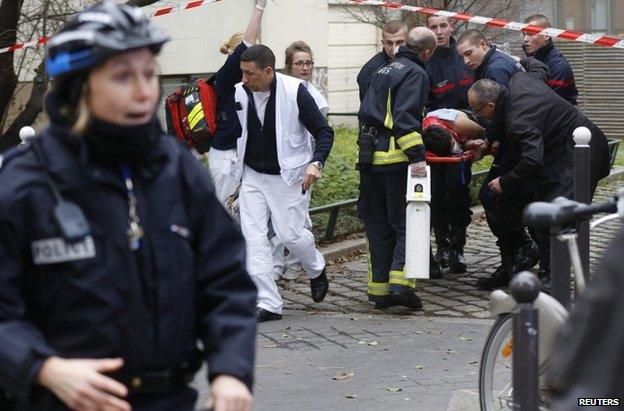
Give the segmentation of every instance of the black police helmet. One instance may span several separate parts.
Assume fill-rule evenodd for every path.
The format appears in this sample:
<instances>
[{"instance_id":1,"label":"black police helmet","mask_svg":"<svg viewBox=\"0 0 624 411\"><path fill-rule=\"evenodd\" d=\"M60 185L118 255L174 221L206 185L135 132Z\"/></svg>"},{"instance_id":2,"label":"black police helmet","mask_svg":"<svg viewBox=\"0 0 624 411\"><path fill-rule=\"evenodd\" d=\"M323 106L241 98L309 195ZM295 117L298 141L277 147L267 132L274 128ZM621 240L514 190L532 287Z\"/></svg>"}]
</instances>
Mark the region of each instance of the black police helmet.
<instances>
[{"instance_id":1,"label":"black police helmet","mask_svg":"<svg viewBox=\"0 0 624 411\"><path fill-rule=\"evenodd\" d=\"M49 77L64 77L89 70L101 64L112 56L136 49L146 47L150 48L154 53L158 53L168 38L164 32L144 15L139 8L125 5L118 4L112 0L106 0L82 11L73 16L65 25L48 43L46 59L46 67Z\"/></svg>"}]
</instances>

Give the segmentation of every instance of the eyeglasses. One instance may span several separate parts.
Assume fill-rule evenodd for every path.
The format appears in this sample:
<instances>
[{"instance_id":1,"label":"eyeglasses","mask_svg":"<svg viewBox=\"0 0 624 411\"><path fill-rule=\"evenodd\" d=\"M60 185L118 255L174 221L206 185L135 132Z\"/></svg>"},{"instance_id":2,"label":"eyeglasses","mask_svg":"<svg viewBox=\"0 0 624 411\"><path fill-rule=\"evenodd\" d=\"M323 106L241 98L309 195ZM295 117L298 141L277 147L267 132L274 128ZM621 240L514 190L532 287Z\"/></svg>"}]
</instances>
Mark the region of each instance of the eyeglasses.
<instances>
[{"instance_id":1,"label":"eyeglasses","mask_svg":"<svg viewBox=\"0 0 624 411\"><path fill-rule=\"evenodd\" d=\"M313 62L315 61L297 61L291 64L295 65L293 66L302 67L313 67L315 63Z\"/></svg>"}]
</instances>

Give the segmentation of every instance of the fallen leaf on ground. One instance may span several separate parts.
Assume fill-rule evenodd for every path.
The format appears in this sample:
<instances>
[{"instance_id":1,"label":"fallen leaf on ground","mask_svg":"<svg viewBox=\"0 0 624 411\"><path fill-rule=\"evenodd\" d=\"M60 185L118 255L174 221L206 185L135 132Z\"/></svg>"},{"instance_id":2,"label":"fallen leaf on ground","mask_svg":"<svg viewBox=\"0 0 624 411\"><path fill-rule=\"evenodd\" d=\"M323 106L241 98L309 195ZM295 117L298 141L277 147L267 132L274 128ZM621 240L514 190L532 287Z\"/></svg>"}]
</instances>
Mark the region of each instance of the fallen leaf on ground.
<instances>
[{"instance_id":1,"label":"fallen leaf on ground","mask_svg":"<svg viewBox=\"0 0 624 411\"><path fill-rule=\"evenodd\" d=\"M417 365L412 368L414 368L420 370L420 369L424 369L424 366L422 365Z\"/></svg>"},{"instance_id":2,"label":"fallen leaf on ground","mask_svg":"<svg viewBox=\"0 0 624 411\"><path fill-rule=\"evenodd\" d=\"M343 380L351 377L355 375L353 372L348 372L350 373L337 373L333 375L333 380Z\"/></svg>"},{"instance_id":3,"label":"fallen leaf on ground","mask_svg":"<svg viewBox=\"0 0 624 411\"><path fill-rule=\"evenodd\" d=\"M376 341L371 341L373 342L369 342L368 345L371 346L377 346L378 344L378 342Z\"/></svg>"},{"instance_id":4,"label":"fallen leaf on ground","mask_svg":"<svg viewBox=\"0 0 624 411\"><path fill-rule=\"evenodd\" d=\"M462 341L465 342L473 340L473 338L471 337L467 337L462 335L458 338Z\"/></svg>"},{"instance_id":5,"label":"fallen leaf on ground","mask_svg":"<svg viewBox=\"0 0 624 411\"><path fill-rule=\"evenodd\" d=\"M278 348L278 345L274 344L266 344L268 345L264 345L263 348Z\"/></svg>"},{"instance_id":6,"label":"fallen leaf on ground","mask_svg":"<svg viewBox=\"0 0 624 411\"><path fill-rule=\"evenodd\" d=\"M390 392L401 392L402 390L401 388L397 387L386 387L385 389Z\"/></svg>"}]
</instances>

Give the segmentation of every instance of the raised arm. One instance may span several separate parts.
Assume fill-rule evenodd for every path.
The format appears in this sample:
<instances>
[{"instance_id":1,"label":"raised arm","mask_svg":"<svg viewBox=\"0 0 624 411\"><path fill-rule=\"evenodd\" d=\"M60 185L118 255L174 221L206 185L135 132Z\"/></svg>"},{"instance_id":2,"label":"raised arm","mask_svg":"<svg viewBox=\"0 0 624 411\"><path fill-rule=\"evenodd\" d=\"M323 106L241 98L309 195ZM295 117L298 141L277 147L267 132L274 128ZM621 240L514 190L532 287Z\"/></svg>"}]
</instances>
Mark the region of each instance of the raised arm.
<instances>
[{"instance_id":1,"label":"raised arm","mask_svg":"<svg viewBox=\"0 0 624 411\"><path fill-rule=\"evenodd\" d=\"M252 13L252 16L246 29L243 37L244 41L252 45L257 43L259 35L261 28L261 24L263 13L267 3L267 0L257 0L257 3Z\"/></svg>"}]
</instances>

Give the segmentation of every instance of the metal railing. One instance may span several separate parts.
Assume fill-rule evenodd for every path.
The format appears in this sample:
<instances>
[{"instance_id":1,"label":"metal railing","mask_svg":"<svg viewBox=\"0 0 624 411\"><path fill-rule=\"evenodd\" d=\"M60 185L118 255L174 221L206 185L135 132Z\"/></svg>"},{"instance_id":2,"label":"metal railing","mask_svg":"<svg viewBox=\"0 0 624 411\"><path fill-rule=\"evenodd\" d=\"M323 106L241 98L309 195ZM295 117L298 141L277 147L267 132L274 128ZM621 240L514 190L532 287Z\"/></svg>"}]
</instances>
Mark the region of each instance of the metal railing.
<instances>
[{"instance_id":1,"label":"metal railing","mask_svg":"<svg viewBox=\"0 0 624 411\"><path fill-rule=\"evenodd\" d=\"M332 241L337 236L341 236L363 231L363 227L357 218L357 198L353 198L317 207L311 208L309 212L313 221L313 231L317 239L324 242ZM612 140L609 140L609 148L611 156L611 167L612 169L619 147L620 140ZM473 173L471 185L477 187L481 184L481 179L487 175L488 170L484 170ZM352 113L331 113L328 115L352 115Z\"/></svg>"}]
</instances>

